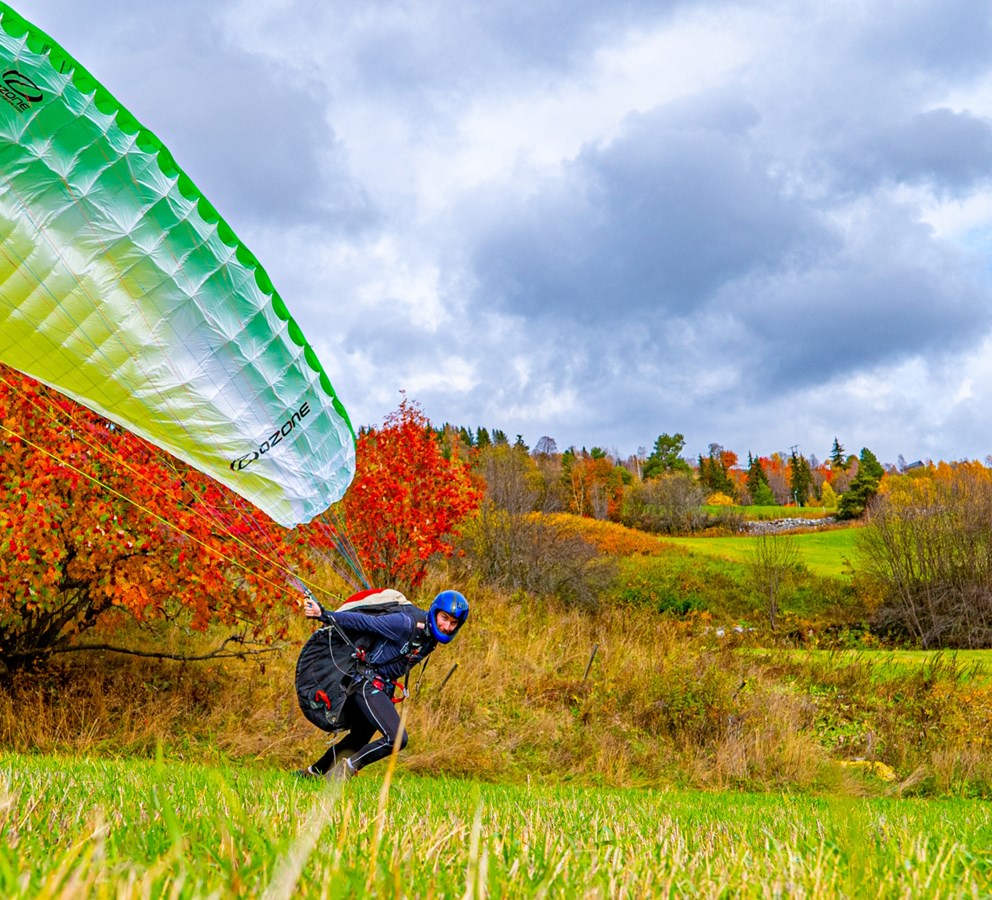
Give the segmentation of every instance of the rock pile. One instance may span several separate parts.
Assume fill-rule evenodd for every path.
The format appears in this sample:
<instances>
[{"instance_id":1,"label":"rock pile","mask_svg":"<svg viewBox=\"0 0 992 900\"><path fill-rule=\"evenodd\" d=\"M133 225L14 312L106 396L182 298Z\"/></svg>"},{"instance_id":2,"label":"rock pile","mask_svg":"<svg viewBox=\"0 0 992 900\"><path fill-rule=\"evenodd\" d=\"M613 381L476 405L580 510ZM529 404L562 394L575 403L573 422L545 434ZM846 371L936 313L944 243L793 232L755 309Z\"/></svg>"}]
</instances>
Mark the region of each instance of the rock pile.
<instances>
[{"instance_id":1,"label":"rock pile","mask_svg":"<svg viewBox=\"0 0 992 900\"><path fill-rule=\"evenodd\" d=\"M776 533L800 529L816 529L836 524L836 519L833 515L819 518L786 518L764 521L745 521L742 525L742 530L752 534Z\"/></svg>"}]
</instances>

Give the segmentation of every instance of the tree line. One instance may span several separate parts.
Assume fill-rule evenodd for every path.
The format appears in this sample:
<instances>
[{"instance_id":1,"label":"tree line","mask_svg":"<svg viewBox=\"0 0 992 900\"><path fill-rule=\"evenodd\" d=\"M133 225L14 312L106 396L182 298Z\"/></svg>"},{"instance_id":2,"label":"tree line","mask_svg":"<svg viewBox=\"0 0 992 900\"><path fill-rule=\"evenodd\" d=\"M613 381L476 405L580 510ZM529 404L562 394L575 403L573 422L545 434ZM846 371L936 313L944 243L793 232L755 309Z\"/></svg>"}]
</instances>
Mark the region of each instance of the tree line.
<instances>
[{"instance_id":1,"label":"tree line","mask_svg":"<svg viewBox=\"0 0 992 900\"><path fill-rule=\"evenodd\" d=\"M565 511L658 531L691 531L713 523L713 518L726 522L733 515L702 512L701 507L764 506L828 507L841 519L859 518L878 489L887 471L868 447L857 455L849 454L835 437L828 459L824 463L793 450L760 457L749 452L744 466L736 453L715 443L693 461L683 455L685 440L682 434L660 433L651 450L622 458L599 447L559 450L554 439L543 435L531 451L519 433L512 442L503 430L445 424L435 430L447 454L460 454L468 458L487 458L495 454L513 452L530 461L528 479L534 486L536 511Z\"/></svg>"}]
</instances>

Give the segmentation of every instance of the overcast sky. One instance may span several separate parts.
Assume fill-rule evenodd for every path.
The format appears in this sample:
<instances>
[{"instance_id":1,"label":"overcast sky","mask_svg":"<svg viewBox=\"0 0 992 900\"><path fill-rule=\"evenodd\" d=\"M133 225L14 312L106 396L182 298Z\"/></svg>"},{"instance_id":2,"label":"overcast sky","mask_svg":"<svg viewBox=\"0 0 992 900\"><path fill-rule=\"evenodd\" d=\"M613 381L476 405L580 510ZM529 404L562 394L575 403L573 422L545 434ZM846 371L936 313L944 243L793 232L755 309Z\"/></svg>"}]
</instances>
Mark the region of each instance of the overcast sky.
<instances>
[{"instance_id":1,"label":"overcast sky","mask_svg":"<svg viewBox=\"0 0 992 900\"><path fill-rule=\"evenodd\" d=\"M664 432L685 434L687 456L717 443L743 456L798 449L825 459L835 436L850 453L870 447L881 460L985 458L992 450L992 9L987 0L672 0L668 2L541 0L360 0L13 0L12 6L62 44L161 139L263 264L324 363L356 426L379 423L407 391L433 421L501 429L533 445L545 434L564 447L600 446L626 457Z\"/></svg>"}]
</instances>

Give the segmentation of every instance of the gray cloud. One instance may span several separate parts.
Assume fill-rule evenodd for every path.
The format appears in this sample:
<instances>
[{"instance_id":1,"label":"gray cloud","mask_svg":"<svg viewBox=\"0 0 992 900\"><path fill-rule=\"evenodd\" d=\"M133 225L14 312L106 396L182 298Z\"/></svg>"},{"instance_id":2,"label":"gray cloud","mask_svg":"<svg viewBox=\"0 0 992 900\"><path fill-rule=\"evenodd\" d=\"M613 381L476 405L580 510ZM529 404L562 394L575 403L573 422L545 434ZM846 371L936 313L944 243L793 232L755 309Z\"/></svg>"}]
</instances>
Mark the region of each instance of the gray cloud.
<instances>
[{"instance_id":1,"label":"gray cloud","mask_svg":"<svg viewBox=\"0 0 992 900\"><path fill-rule=\"evenodd\" d=\"M836 160L837 165L846 172L848 187L863 189L887 180L911 184L928 184L939 190L957 193L992 177L992 124L967 112L955 112L945 107L915 114L900 123L889 123L845 148L845 156Z\"/></svg>"},{"instance_id":2,"label":"gray cloud","mask_svg":"<svg viewBox=\"0 0 992 900\"><path fill-rule=\"evenodd\" d=\"M929 270L923 265L900 264L892 260L861 259L840 266L806 271L800 276L752 285L751 308L741 314L749 333L748 345L755 350L750 388L754 392L804 388L841 375L901 361L919 355L946 354L972 345L987 331L992 313L988 289L981 290L949 271ZM737 349L738 358L747 358L746 346Z\"/></svg>"},{"instance_id":3,"label":"gray cloud","mask_svg":"<svg viewBox=\"0 0 992 900\"><path fill-rule=\"evenodd\" d=\"M605 39L627 30L648 29L686 8L703 8L722 5L718 0L624 0L606 4L593 0L553 0L537 4L526 0L509 0L488 4L468 4L454 0L427 0L407 8L391 3L364 3L361 16L334 7L316 10L306 4L294 5L304 27L319 21L321 31L347 38L338 45L347 59L347 74L353 88L379 95L420 96L439 106L466 95L486 94L497 85L504 89L547 75L584 67ZM276 14L286 16L284 8Z\"/></svg>"},{"instance_id":4,"label":"gray cloud","mask_svg":"<svg viewBox=\"0 0 992 900\"><path fill-rule=\"evenodd\" d=\"M944 78L967 78L987 69L989 47L992 43L992 8L983 0L949 0L940 4L925 0L907 0L896 7L880 4L869 16L867 26L861 33L855 47L858 59L881 59L907 77L916 73Z\"/></svg>"},{"instance_id":5,"label":"gray cloud","mask_svg":"<svg viewBox=\"0 0 992 900\"><path fill-rule=\"evenodd\" d=\"M748 103L723 96L629 118L622 135L609 145L588 147L558 177L536 194L489 214L496 220L479 236L474 255L476 272L485 289L513 310L576 315L596 322L614 317L618 311L684 313L701 305L721 284L751 272L781 266L832 244L834 236L813 208L790 195L786 182L774 173L774 162L749 134L759 115Z\"/></svg>"},{"instance_id":6,"label":"gray cloud","mask_svg":"<svg viewBox=\"0 0 992 900\"><path fill-rule=\"evenodd\" d=\"M84 5L59 1L43 4L36 23L47 29L130 109L144 125L157 134L218 209L229 219L237 232L249 220L271 223L319 221L331 230L364 229L380 215L350 174L341 143L327 119L327 89L318 80L302 78L291 64L280 65L245 51L233 43L219 14L222 7L205 8L194 0L149 5L112 1L100 5L99 16Z\"/></svg>"}]
</instances>

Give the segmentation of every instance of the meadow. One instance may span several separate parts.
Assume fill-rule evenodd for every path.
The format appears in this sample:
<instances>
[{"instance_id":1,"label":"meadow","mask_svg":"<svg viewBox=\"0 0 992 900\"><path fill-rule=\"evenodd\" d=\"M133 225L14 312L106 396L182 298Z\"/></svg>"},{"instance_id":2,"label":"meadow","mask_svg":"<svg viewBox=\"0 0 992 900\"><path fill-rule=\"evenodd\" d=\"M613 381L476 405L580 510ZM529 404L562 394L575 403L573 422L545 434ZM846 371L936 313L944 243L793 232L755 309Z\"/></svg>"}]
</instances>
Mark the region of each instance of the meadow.
<instances>
[{"instance_id":1,"label":"meadow","mask_svg":"<svg viewBox=\"0 0 992 900\"><path fill-rule=\"evenodd\" d=\"M692 897L985 896L992 887L992 807L983 802L648 790L591 789L572 786L494 785L443 777L423 778L389 771L366 773L346 784L301 782L284 773L240 767L204 767L162 757L147 761L76 759L7 755L0 760L0 891L4 897L396 897Z\"/></svg>"},{"instance_id":2,"label":"meadow","mask_svg":"<svg viewBox=\"0 0 992 900\"><path fill-rule=\"evenodd\" d=\"M953 679L974 684L985 684L992 681L992 650L980 650L929 651L890 649L831 649L827 650L778 648L774 652L776 656L797 661L821 656L834 664L853 666L863 665L869 668L874 679L881 681L891 680L915 675L942 668L952 673ZM767 654L768 651L759 650L754 652Z\"/></svg>"},{"instance_id":3,"label":"meadow","mask_svg":"<svg viewBox=\"0 0 992 900\"><path fill-rule=\"evenodd\" d=\"M436 653L425 670L414 672L409 708L411 739L400 766L408 774L445 775L499 784L570 784L593 787L867 794L992 799L992 681L976 677L975 664L949 654L925 654L912 663L892 665L890 652L861 647L858 652L797 646L784 636L778 641L766 631L717 627L712 612L662 616L647 600L606 602L597 610L577 609L480 588L473 591L473 620L454 644ZM292 686L297 650L311 626L294 619L288 640L258 659L180 663L97 653L56 659L42 674L25 675L0 693L0 747L18 753L148 759L161 747L166 757L221 766L231 764L295 770L321 755L324 736L302 718ZM702 603L723 589L685 552L641 559L655 584L667 562L677 567L659 596L664 599L686 589ZM213 632L196 638L173 628L162 634L163 650L202 651L221 636ZM884 784L847 765L859 759L882 763L894 771L894 783Z\"/></svg>"},{"instance_id":4,"label":"meadow","mask_svg":"<svg viewBox=\"0 0 992 900\"><path fill-rule=\"evenodd\" d=\"M868 643L822 649L819 636L800 646L790 634L769 632L738 561L604 523L572 523L619 558L616 582L596 608L581 608L472 583L472 626L413 678L414 697L406 706L412 740L394 770L382 762L346 785L297 781L291 772L320 755L326 738L302 720L291 688L296 652L312 625L288 614L285 637L255 659L187 663L95 653L57 657L40 673L23 673L0 692L0 897L698 896L702 897L987 896L992 885L992 689L986 652L946 654L883 650ZM789 620L825 634L841 610L857 619L850 579L805 573L787 599ZM203 653L226 634L117 625L116 637L173 652ZM423 590L430 597L449 576L437 571ZM835 531L796 536L837 540Z\"/></svg>"},{"instance_id":5,"label":"meadow","mask_svg":"<svg viewBox=\"0 0 992 900\"><path fill-rule=\"evenodd\" d=\"M858 529L854 526L783 535L783 539L794 543L799 553L799 561L813 573L824 576L850 578L853 564L856 559ZM667 537L663 539L668 543L701 554L720 557L739 563L746 563L753 552L753 537L743 536Z\"/></svg>"}]
</instances>

